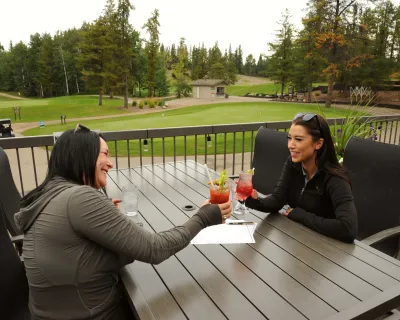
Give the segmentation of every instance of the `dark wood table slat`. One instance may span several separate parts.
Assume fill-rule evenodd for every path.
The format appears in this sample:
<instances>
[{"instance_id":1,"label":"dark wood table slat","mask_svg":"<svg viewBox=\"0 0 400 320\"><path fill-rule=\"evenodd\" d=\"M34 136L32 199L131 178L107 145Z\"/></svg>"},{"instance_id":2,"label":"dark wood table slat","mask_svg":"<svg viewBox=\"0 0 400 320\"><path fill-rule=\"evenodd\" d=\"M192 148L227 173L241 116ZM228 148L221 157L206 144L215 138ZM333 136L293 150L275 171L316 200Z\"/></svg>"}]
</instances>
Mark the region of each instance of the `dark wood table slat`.
<instances>
[{"instance_id":1,"label":"dark wood table slat","mask_svg":"<svg viewBox=\"0 0 400 320\"><path fill-rule=\"evenodd\" d=\"M315 270L331 281L345 290L352 295L361 300L367 299L379 293L381 291L357 276L338 265L333 263L328 259L324 257L292 238L288 236L279 230L272 228L269 224L262 220L261 220L257 230L262 236L287 251L290 255L295 257L303 263ZM259 247L260 245L256 243L255 247Z\"/></svg>"},{"instance_id":2,"label":"dark wood table slat","mask_svg":"<svg viewBox=\"0 0 400 320\"><path fill-rule=\"evenodd\" d=\"M381 290L387 289L400 282L392 277L364 262L323 241L311 234L307 231L290 222L287 218L283 218L276 214L271 214L265 220L273 226L291 236L295 236L296 239L320 254L327 258L368 282Z\"/></svg>"},{"instance_id":3,"label":"dark wood table slat","mask_svg":"<svg viewBox=\"0 0 400 320\"><path fill-rule=\"evenodd\" d=\"M156 319L141 290L137 287L138 280L134 278L133 272L129 270L129 264L126 268L122 268L120 272L121 280L124 286L129 299L127 299L133 310L134 310L135 316L141 319L152 320Z\"/></svg>"},{"instance_id":4,"label":"dark wood table slat","mask_svg":"<svg viewBox=\"0 0 400 320\"><path fill-rule=\"evenodd\" d=\"M387 312L387 310L391 310L400 305L400 285L399 285L379 294L373 298L355 305L354 307L330 317L328 320L368 319L376 319ZM398 319L399 314L396 309L394 311L396 314Z\"/></svg>"},{"instance_id":5,"label":"dark wood table slat","mask_svg":"<svg viewBox=\"0 0 400 320\"><path fill-rule=\"evenodd\" d=\"M355 246L352 244L342 242L338 240L327 237L305 227L301 226L301 227L315 236L321 238L321 240L325 241L364 262L382 271L388 275L400 281L400 277L398 273L400 266L400 261L377 250L357 240L354 242L358 245Z\"/></svg>"}]
</instances>

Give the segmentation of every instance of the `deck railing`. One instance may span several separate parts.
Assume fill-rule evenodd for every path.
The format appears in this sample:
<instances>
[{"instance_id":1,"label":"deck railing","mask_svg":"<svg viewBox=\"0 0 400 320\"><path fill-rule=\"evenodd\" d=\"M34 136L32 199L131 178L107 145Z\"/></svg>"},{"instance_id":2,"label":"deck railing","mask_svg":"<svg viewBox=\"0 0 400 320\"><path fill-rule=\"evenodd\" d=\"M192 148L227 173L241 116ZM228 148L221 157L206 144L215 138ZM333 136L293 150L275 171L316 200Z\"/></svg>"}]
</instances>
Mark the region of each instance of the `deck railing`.
<instances>
[{"instance_id":1,"label":"deck railing","mask_svg":"<svg viewBox=\"0 0 400 320\"><path fill-rule=\"evenodd\" d=\"M115 168L126 168L141 165L187 160L191 159L206 164L215 170L228 169L230 175L252 167L255 135L261 126L283 131L288 131L291 125L291 121L283 121L279 122L265 122L187 127L105 132L101 133L108 142ZM9 157L15 182L22 195L34 188L43 181L47 171L47 167L54 140L53 135L42 135L44 136L21 137L0 139L0 147L6 150ZM400 144L400 116L377 116L362 118L373 121L375 127L382 127L376 141L393 144ZM335 119L327 119L330 125L341 125L344 121L343 117Z\"/></svg>"}]
</instances>

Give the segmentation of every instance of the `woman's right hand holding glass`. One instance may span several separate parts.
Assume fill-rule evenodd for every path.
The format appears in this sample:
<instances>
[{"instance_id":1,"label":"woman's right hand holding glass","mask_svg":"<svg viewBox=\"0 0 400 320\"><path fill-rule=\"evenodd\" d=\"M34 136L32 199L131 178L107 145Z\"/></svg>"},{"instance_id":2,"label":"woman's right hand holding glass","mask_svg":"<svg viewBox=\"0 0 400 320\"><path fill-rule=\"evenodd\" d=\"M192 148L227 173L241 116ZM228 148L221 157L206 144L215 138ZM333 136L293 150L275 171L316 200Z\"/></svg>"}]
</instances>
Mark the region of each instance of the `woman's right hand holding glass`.
<instances>
[{"instance_id":1,"label":"woman's right hand holding glass","mask_svg":"<svg viewBox=\"0 0 400 320\"><path fill-rule=\"evenodd\" d=\"M252 198L254 199L258 199L258 194L256 190L254 189L253 188L251 195Z\"/></svg>"},{"instance_id":2,"label":"woman's right hand holding glass","mask_svg":"<svg viewBox=\"0 0 400 320\"><path fill-rule=\"evenodd\" d=\"M232 208L232 201L230 200L225 203L219 204L217 204L220 210L221 215L222 219L222 223L224 223L226 219L227 219L231 216ZM208 199L200 206L202 207L208 204L210 204L210 199Z\"/></svg>"},{"instance_id":3,"label":"woman's right hand holding glass","mask_svg":"<svg viewBox=\"0 0 400 320\"><path fill-rule=\"evenodd\" d=\"M230 217L232 210L232 202L230 199L228 202L220 204L218 204L218 206L220 210L222 218L222 223L224 223L226 219L227 219Z\"/></svg>"}]
</instances>

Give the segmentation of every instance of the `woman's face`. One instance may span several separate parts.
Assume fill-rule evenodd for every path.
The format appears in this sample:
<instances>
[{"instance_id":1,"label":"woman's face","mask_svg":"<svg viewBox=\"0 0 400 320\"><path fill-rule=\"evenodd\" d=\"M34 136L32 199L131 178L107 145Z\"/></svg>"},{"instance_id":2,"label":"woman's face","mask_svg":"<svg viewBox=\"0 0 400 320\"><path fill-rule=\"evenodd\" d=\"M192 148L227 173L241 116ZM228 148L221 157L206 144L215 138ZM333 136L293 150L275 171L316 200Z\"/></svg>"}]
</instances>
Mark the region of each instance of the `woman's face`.
<instances>
[{"instance_id":1,"label":"woman's face","mask_svg":"<svg viewBox=\"0 0 400 320\"><path fill-rule=\"evenodd\" d=\"M292 124L288 136L288 147L291 154L292 161L296 163L306 163L315 158L318 150L322 147L323 143L323 139L320 139L316 142L313 141L312 136L308 132L307 128L300 125Z\"/></svg>"},{"instance_id":2,"label":"woman's face","mask_svg":"<svg viewBox=\"0 0 400 320\"><path fill-rule=\"evenodd\" d=\"M96 165L96 188L98 189L102 187L105 187L107 183L107 173L109 169L113 168L113 165L110 159L109 152L109 150L106 142L101 138L100 139L100 153L97 160Z\"/></svg>"}]
</instances>

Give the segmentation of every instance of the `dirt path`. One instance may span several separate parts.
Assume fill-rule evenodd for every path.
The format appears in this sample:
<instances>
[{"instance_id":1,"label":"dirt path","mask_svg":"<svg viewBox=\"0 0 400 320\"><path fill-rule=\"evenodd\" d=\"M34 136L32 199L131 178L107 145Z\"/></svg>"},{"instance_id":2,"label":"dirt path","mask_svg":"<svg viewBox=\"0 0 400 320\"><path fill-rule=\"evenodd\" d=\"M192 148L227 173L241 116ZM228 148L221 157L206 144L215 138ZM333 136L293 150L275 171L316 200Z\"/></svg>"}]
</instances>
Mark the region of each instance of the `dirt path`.
<instances>
[{"instance_id":1,"label":"dirt path","mask_svg":"<svg viewBox=\"0 0 400 320\"><path fill-rule=\"evenodd\" d=\"M13 99L18 100L28 100L28 99L21 97L14 96L6 93L1 93L0 91L0 96L2 96Z\"/></svg>"}]
</instances>

